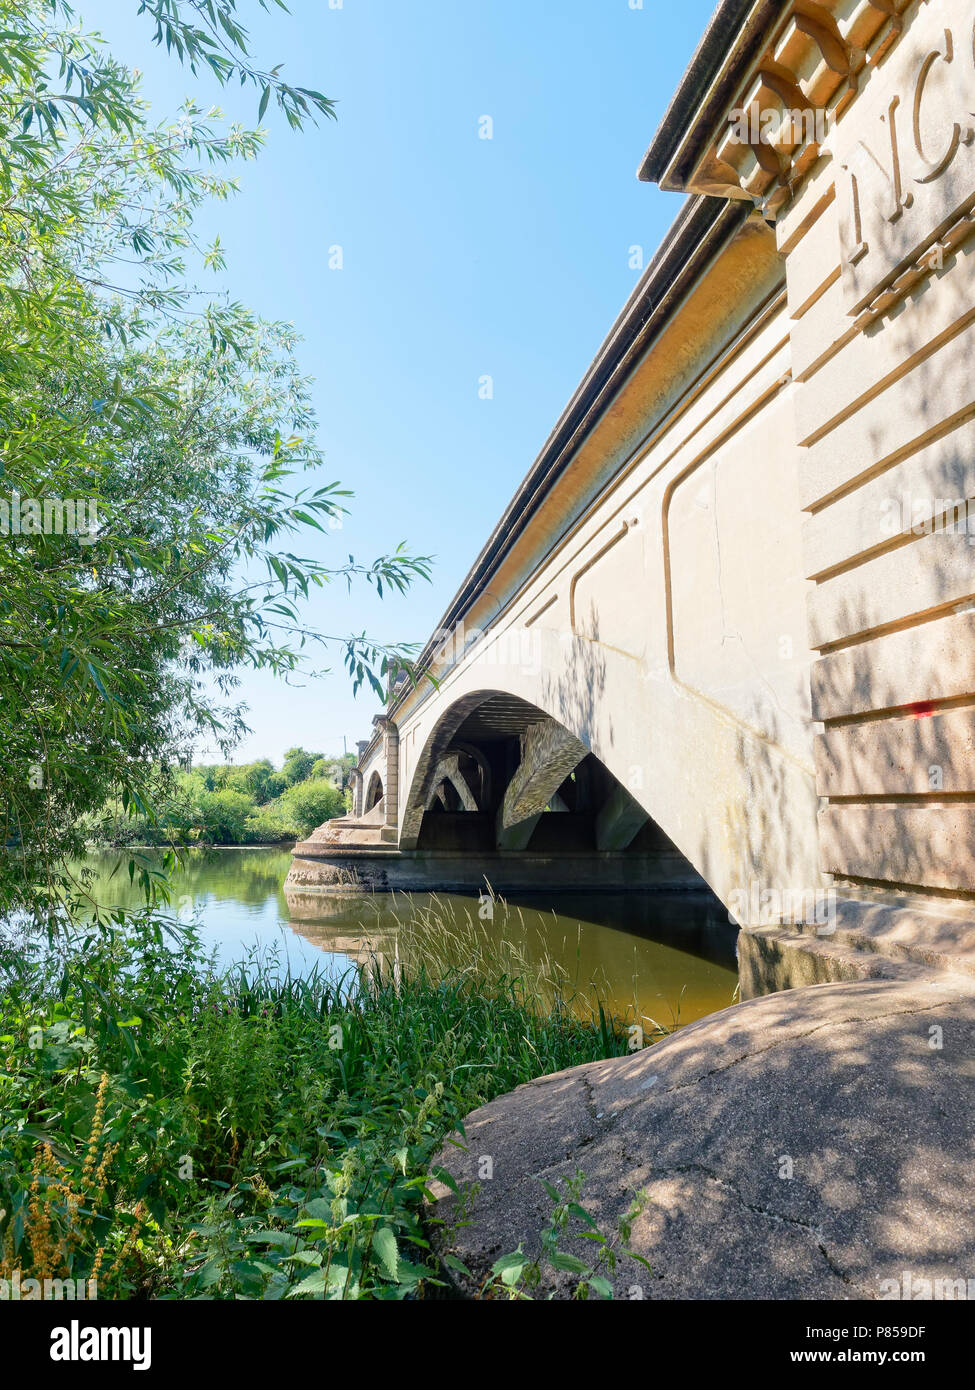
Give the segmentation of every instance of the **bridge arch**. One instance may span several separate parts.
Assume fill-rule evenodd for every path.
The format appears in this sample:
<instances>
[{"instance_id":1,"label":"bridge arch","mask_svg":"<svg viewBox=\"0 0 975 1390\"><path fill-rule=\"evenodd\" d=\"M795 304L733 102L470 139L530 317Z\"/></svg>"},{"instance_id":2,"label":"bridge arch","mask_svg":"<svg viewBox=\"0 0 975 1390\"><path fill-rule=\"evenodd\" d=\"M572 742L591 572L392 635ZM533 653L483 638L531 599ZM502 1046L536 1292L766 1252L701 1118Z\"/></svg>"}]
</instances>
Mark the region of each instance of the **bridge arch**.
<instances>
[{"instance_id":1,"label":"bridge arch","mask_svg":"<svg viewBox=\"0 0 975 1390\"><path fill-rule=\"evenodd\" d=\"M457 808L470 812L483 812L490 802L493 779L490 764L481 750L470 744L455 741L441 757L434 771L430 790L425 799L424 808L426 812L436 811L439 805L446 810Z\"/></svg>"},{"instance_id":2,"label":"bridge arch","mask_svg":"<svg viewBox=\"0 0 975 1390\"><path fill-rule=\"evenodd\" d=\"M400 848L427 850L466 848L475 851L600 852L649 854L684 886L707 882L613 772L593 754L587 742L540 706L500 689L482 688L454 701L438 717L414 766L405 802L400 835Z\"/></svg>"},{"instance_id":3,"label":"bridge arch","mask_svg":"<svg viewBox=\"0 0 975 1390\"><path fill-rule=\"evenodd\" d=\"M532 627L529 654L516 660L495 651L491 630L438 678L437 689L411 697L401 715L399 846L408 853L419 848L426 801L438 761L457 740L476 743L467 721L478 712L491 719L504 701L524 702L579 742L614 779L615 806L605 806L604 829L616 821L623 836L635 804L730 911L757 880L763 889L819 889L818 843L807 831L817 823L813 772L800 751L807 733L800 708L794 715L785 700L764 697L748 709L749 718L675 678L664 653L659 661L647 652L638 657L621 646L605 612L577 633L561 596ZM494 789L494 809L510 784L506 774ZM635 599L621 590L618 603L632 609ZM516 834L509 848L520 848Z\"/></svg>"},{"instance_id":4,"label":"bridge arch","mask_svg":"<svg viewBox=\"0 0 975 1390\"><path fill-rule=\"evenodd\" d=\"M384 792L383 782L378 771L374 771L371 776L367 785L363 806L363 812L367 813L372 810L383 800Z\"/></svg>"}]
</instances>

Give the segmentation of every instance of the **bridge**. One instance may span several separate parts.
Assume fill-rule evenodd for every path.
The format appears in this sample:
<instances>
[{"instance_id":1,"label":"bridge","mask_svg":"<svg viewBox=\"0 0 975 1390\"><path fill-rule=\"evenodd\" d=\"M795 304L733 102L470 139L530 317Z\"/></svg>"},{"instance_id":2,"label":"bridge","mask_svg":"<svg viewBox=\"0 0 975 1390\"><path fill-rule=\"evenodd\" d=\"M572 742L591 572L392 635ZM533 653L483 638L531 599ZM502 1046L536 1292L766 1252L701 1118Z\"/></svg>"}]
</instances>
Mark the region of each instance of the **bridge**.
<instances>
[{"instance_id":1,"label":"bridge","mask_svg":"<svg viewBox=\"0 0 975 1390\"><path fill-rule=\"evenodd\" d=\"M420 656L416 684L400 676L357 759L354 812L297 845L287 887L294 892L492 887L501 892L553 886L708 888L738 921L745 995L808 982L975 971L975 477L975 56L975 0L723 0L644 159L639 177L686 197L674 224Z\"/></svg>"}]
</instances>

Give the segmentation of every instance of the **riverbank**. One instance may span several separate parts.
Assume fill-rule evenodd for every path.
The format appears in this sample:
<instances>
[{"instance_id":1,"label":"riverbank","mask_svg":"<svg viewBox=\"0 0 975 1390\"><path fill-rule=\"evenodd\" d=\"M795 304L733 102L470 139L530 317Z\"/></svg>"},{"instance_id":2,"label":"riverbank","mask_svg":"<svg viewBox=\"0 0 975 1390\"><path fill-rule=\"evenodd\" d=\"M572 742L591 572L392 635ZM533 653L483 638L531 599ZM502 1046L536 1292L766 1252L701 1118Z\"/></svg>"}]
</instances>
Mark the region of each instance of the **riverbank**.
<instances>
[{"instance_id":1,"label":"riverbank","mask_svg":"<svg viewBox=\"0 0 975 1390\"><path fill-rule=\"evenodd\" d=\"M229 847L276 846L303 838L327 821L341 816L348 807L347 781L351 757L329 760L298 747L289 750L279 771L266 759L243 765L224 764L202 765L161 777L152 811L110 799L81 819L82 833L98 849L190 848L199 845Z\"/></svg>"},{"instance_id":2,"label":"riverbank","mask_svg":"<svg viewBox=\"0 0 975 1390\"><path fill-rule=\"evenodd\" d=\"M86 848L89 852L97 854L120 853L126 850L130 850L140 853L175 851L175 852L221 850L253 851L257 849L282 850L293 850L296 842L295 837L292 833L279 840L250 843L235 843L209 842L201 840L171 841L161 845L157 843L141 843L121 844L109 843L103 840L92 840L87 843Z\"/></svg>"},{"instance_id":3,"label":"riverbank","mask_svg":"<svg viewBox=\"0 0 975 1390\"><path fill-rule=\"evenodd\" d=\"M444 1282L421 1218L431 1157L468 1111L536 1076L627 1051L626 1020L575 1016L558 970L546 973L472 939L465 968L349 972L342 980L279 976L265 963L214 975L193 932L168 941L158 920L147 916L52 957L19 953L0 972L0 1016L4 1021L0 1105L0 1277L96 1279L99 1298L392 1299L425 1296Z\"/></svg>"}]
</instances>

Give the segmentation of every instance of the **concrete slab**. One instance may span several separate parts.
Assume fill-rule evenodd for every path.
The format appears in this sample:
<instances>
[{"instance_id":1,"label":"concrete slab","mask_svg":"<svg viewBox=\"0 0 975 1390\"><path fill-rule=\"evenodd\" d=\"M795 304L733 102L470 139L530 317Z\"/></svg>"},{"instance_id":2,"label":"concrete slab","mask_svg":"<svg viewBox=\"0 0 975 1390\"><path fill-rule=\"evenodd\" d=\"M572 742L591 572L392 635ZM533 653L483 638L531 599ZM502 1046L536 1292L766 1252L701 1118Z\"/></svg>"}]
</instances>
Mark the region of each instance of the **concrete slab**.
<instances>
[{"instance_id":1,"label":"concrete slab","mask_svg":"<svg viewBox=\"0 0 975 1390\"><path fill-rule=\"evenodd\" d=\"M633 1224L631 1244L653 1269L622 1257L613 1280L616 1298L693 1299L878 1299L908 1272L914 1279L975 1279L975 1191L971 1179L975 1148L975 982L949 975L927 982L887 980L815 986L756 999L704 1019L640 1053L541 1078L473 1112L466 1121L466 1150L447 1143L437 1159L462 1185L476 1183L491 1157L494 1177L481 1180L463 1217L456 1197L441 1183L430 1211L438 1247L458 1255L481 1282L496 1259L519 1245L538 1255L542 1230L553 1204L538 1179L558 1185L578 1169L585 1174L582 1203L608 1237L639 1194L645 1207ZM544 1269L539 1296L571 1297L574 1276ZM590 1262L593 1243L570 1236L561 1247Z\"/></svg>"}]
</instances>

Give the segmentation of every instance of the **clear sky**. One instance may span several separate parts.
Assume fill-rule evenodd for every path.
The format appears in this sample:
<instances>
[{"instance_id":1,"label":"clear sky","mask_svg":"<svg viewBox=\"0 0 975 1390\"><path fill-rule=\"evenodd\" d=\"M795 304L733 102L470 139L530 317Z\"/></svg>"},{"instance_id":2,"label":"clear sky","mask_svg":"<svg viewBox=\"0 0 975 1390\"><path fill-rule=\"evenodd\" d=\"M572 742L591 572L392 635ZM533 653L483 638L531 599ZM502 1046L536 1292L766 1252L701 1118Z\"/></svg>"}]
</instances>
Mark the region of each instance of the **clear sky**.
<instances>
[{"instance_id":1,"label":"clear sky","mask_svg":"<svg viewBox=\"0 0 975 1390\"><path fill-rule=\"evenodd\" d=\"M523 0L340 0L291 0L291 14L266 15L254 0L241 0L241 14L262 63L285 63L285 77L337 99L339 119L295 134L269 109L267 147L257 162L241 169L242 194L200 220L203 233L219 232L229 260L221 279L232 295L266 316L293 321L304 336L301 365L314 379L327 465L321 482L339 479L356 493L344 529L298 547L304 554L369 559L405 540L415 552L436 556L433 583L384 600L337 585L307 606L308 620L340 636L364 629L379 640L422 641L430 634L559 415L639 276L628 264L634 244L651 254L680 208L680 199L637 181L636 167L711 15L714 0L642 0ZM280 757L294 743L331 755L369 735L376 700L366 691L354 698L337 656L331 676L294 687L254 674L243 685L252 731L235 758ZM102 30L119 59L141 70L155 120L167 119L187 94L254 124L257 96L194 78L152 46L153 26L133 0L76 0L87 27ZM343 269L329 270L328 248L342 246ZM493 377L494 398L479 399L478 380ZM493 121L493 139L478 138L483 115Z\"/></svg>"}]
</instances>

